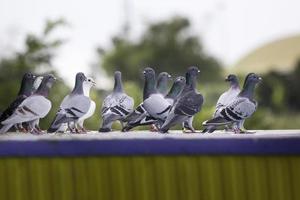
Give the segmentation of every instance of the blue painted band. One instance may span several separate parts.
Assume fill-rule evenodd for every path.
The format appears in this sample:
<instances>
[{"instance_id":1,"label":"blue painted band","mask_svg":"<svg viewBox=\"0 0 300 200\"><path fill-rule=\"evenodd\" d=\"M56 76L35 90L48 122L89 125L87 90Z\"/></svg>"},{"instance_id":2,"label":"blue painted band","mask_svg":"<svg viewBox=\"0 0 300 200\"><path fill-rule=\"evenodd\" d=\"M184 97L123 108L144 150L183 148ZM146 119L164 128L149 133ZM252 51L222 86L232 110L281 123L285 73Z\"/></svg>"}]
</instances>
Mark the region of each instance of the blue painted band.
<instances>
[{"instance_id":1,"label":"blue painted band","mask_svg":"<svg viewBox=\"0 0 300 200\"><path fill-rule=\"evenodd\" d=\"M25 156L90 156L113 155L206 155L210 154L215 155L294 155L300 155L300 138L280 138L258 139L169 139L138 139L124 140L120 139L112 140L50 140L28 141L13 141L9 140L0 142L0 157Z\"/></svg>"}]
</instances>

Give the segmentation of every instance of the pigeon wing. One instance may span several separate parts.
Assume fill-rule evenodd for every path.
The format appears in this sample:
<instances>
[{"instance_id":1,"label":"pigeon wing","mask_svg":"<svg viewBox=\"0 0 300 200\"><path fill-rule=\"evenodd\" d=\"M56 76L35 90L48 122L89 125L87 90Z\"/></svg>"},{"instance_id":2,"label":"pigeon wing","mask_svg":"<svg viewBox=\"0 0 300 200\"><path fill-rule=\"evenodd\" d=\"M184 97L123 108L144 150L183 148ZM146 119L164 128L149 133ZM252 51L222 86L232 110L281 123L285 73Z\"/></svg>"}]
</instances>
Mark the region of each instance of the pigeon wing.
<instances>
[{"instance_id":1,"label":"pigeon wing","mask_svg":"<svg viewBox=\"0 0 300 200\"><path fill-rule=\"evenodd\" d=\"M3 124L13 124L25 122L45 117L47 115L51 108L51 103L49 100L42 96L32 96L27 98L18 106L13 115L6 120L1 123Z\"/></svg>"},{"instance_id":2,"label":"pigeon wing","mask_svg":"<svg viewBox=\"0 0 300 200\"><path fill-rule=\"evenodd\" d=\"M0 118L0 122L4 121L5 120L11 116L17 108L27 97L28 96L23 95L19 95L9 106L1 115Z\"/></svg>"},{"instance_id":3,"label":"pigeon wing","mask_svg":"<svg viewBox=\"0 0 300 200\"><path fill-rule=\"evenodd\" d=\"M179 101L175 104L175 108L174 113L180 115L192 116L199 112L200 112L204 100L202 95L193 91L189 91L191 92L188 92L178 100Z\"/></svg>"}]
</instances>

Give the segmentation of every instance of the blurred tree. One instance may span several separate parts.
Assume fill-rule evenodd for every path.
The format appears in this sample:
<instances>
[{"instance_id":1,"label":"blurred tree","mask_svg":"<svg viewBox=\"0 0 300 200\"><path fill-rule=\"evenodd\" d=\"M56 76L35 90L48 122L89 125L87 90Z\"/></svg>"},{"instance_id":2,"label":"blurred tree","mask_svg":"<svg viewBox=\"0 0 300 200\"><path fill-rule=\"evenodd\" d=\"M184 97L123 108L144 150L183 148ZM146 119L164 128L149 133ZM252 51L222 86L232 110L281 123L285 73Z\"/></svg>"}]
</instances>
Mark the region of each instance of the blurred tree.
<instances>
[{"instance_id":1,"label":"blurred tree","mask_svg":"<svg viewBox=\"0 0 300 200\"><path fill-rule=\"evenodd\" d=\"M187 18L175 17L169 20L150 25L138 41L134 42L131 41L121 35L117 36L112 39L113 46L111 49L105 50L101 48L98 48L98 53L102 61L102 67L107 71L109 75L112 75L115 70L119 70L125 72L124 77L125 80L140 81L140 71L146 66L150 66L159 71L167 71L174 75L184 74L187 68L188 67L194 65L199 67L204 75L200 77L205 81L210 82L219 79L222 71L220 65L215 58L207 55L203 50L201 43L197 37L189 34L190 23Z\"/></svg>"},{"instance_id":2,"label":"blurred tree","mask_svg":"<svg viewBox=\"0 0 300 200\"><path fill-rule=\"evenodd\" d=\"M55 50L65 42L61 39L54 39L50 37L52 32L59 27L67 23L62 19L54 21L47 21L44 29L41 35L32 34L28 34L25 39L24 49L18 52L15 52L11 57L7 58L2 58L0 61L0 71L1 69L0 78L0 110L4 110L15 97L19 89L21 80L24 73L30 71L37 74L46 73L51 73L56 74L52 64L52 61L55 55ZM63 96L62 93L65 93L68 88L67 88L63 82L61 82L56 84L53 89L51 93L50 98L53 103L53 107L55 107ZM48 123L47 120L42 122L44 124ZM56 85L59 84L59 87Z\"/></svg>"},{"instance_id":3,"label":"blurred tree","mask_svg":"<svg viewBox=\"0 0 300 200\"><path fill-rule=\"evenodd\" d=\"M300 79L300 59L296 65L293 71L285 74L278 72L269 72L263 76L263 82L258 88L259 102L261 106L267 107L275 111L280 111L287 110L294 111L300 111L300 95L299 91Z\"/></svg>"}]
</instances>

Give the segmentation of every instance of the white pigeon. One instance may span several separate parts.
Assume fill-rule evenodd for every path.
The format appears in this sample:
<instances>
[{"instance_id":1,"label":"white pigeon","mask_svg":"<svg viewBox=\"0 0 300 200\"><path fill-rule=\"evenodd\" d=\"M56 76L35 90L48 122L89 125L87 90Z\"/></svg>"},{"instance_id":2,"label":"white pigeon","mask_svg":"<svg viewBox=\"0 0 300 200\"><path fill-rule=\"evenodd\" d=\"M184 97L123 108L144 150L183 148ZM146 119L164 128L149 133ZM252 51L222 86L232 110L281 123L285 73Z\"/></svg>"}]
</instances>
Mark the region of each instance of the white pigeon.
<instances>
[{"instance_id":1,"label":"white pigeon","mask_svg":"<svg viewBox=\"0 0 300 200\"><path fill-rule=\"evenodd\" d=\"M39 118L44 118L49 112L51 108L52 104L51 103L47 98L49 91L53 84L56 78L52 75L45 75L44 78L36 92L27 98L21 103L10 117L2 122L3 127L0 129L0 133L4 133L8 131L10 127L14 125L19 123L28 122L29 127L29 131L33 134L41 134L42 132L35 127L38 125Z\"/></svg>"},{"instance_id":2,"label":"white pigeon","mask_svg":"<svg viewBox=\"0 0 300 200\"><path fill-rule=\"evenodd\" d=\"M114 121L120 121L120 122L123 127L123 121L127 115L133 111L134 103L134 102L133 98L129 96L124 92L123 88L122 79L122 75L120 71L116 71L114 75L115 82L113 92L104 99L102 106L102 112L101 110L102 118L102 125L100 129L99 128L99 132L107 132L111 131L111 127Z\"/></svg>"},{"instance_id":3,"label":"white pigeon","mask_svg":"<svg viewBox=\"0 0 300 200\"><path fill-rule=\"evenodd\" d=\"M244 133L248 131L241 129L241 123L243 123L245 119L249 118L256 111L257 107L257 103L254 98L254 93L255 85L261 81L261 77L253 73L251 73L246 76L243 88L236 98L230 103L220 111L220 116L214 117L213 119L203 122L203 126L206 128L203 131L204 133L207 132L211 133L216 130L220 126L229 125L233 125L233 131L236 133Z\"/></svg>"}]
</instances>

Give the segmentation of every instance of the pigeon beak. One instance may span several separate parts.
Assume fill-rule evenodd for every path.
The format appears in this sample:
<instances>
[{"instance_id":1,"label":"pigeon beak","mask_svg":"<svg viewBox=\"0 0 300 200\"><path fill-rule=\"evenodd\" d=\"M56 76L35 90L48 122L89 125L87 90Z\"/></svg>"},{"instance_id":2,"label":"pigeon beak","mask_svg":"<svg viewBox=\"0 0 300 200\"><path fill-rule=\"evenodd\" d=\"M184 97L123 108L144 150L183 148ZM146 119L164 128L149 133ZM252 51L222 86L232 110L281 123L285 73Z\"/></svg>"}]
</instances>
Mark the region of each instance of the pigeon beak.
<instances>
[{"instance_id":1,"label":"pigeon beak","mask_svg":"<svg viewBox=\"0 0 300 200\"><path fill-rule=\"evenodd\" d=\"M258 78L260 82L263 80L262 77L260 77Z\"/></svg>"},{"instance_id":2,"label":"pigeon beak","mask_svg":"<svg viewBox=\"0 0 300 200\"><path fill-rule=\"evenodd\" d=\"M225 80L225 81L229 81L229 80L228 76Z\"/></svg>"},{"instance_id":3,"label":"pigeon beak","mask_svg":"<svg viewBox=\"0 0 300 200\"><path fill-rule=\"evenodd\" d=\"M200 70L198 70L198 73L200 73Z\"/></svg>"},{"instance_id":4,"label":"pigeon beak","mask_svg":"<svg viewBox=\"0 0 300 200\"><path fill-rule=\"evenodd\" d=\"M173 77L169 74L168 77L170 79Z\"/></svg>"}]
</instances>

